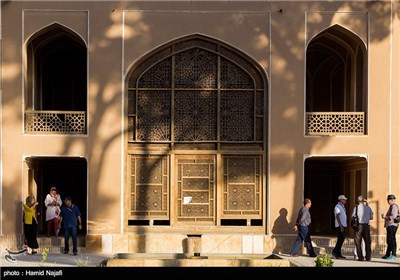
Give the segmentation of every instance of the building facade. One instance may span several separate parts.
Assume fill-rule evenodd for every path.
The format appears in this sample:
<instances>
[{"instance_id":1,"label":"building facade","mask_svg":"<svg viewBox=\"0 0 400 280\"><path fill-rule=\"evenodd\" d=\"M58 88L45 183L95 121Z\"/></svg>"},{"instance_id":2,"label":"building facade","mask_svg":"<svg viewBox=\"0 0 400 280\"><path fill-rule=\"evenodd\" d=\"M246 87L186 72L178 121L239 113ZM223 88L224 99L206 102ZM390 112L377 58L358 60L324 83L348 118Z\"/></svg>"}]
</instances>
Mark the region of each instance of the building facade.
<instances>
[{"instance_id":1,"label":"building facade","mask_svg":"<svg viewBox=\"0 0 400 280\"><path fill-rule=\"evenodd\" d=\"M86 250L108 253L184 253L190 250L187 240L195 236L201 253L253 253L286 252L294 239L293 225L304 198L312 198L313 236L328 237L335 236L333 210L339 194L348 196L347 212L349 217L357 195L365 195L376 215L371 224L375 252L385 249L385 229L378 213L387 209L386 196L390 194L400 195L399 160L400 123L399 50L399 1L56 1L1 1L1 12L1 230L2 246L19 246L22 238L22 205L27 195L33 195L42 203L52 185L57 185L62 198L69 194L81 210L84 225L81 234ZM45 206L41 203L39 209L39 235L45 234Z\"/></svg>"}]
</instances>

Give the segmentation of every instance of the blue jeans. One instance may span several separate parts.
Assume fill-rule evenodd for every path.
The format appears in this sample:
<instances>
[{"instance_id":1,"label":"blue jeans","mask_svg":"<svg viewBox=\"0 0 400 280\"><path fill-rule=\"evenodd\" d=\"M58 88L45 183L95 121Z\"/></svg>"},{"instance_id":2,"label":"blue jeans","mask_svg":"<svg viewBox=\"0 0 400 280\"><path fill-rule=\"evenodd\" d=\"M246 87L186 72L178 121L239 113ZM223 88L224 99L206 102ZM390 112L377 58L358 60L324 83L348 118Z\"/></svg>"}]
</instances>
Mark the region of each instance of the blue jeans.
<instances>
[{"instance_id":1,"label":"blue jeans","mask_svg":"<svg viewBox=\"0 0 400 280\"><path fill-rule=\"evenodd\" d=\"M315 255L314 249L312 245L310 234L310 227L308 226L303 226L299 225L298 228L298 235L293 247L290 253L292 255L296 255L299 250L302 243L304 241L307 251L310 256Z\"/></svg>"},{"instance_id":2,"label":"blue jeans","mask_svg":"<svg viewBox=\"0 0 400 280\"><path fill-rule=\"evenodd\" d=\"M65 246L64 251L67 252L69 251L69 237L71 233L73 245L73 252L77 252L77 227L67 227L69 228L64 228L65 232Z\"/></svg>"}]
</instances>

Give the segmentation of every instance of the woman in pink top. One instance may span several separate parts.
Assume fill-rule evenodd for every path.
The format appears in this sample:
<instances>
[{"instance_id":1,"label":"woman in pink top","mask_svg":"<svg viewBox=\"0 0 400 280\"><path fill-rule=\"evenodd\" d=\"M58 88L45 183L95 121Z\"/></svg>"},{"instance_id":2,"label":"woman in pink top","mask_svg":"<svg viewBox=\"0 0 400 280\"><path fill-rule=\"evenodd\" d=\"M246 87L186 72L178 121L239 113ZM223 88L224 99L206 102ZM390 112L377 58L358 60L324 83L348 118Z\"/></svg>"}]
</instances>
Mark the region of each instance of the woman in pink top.
<instances>
[{"instance_id":1,"label":"woman in pink top","mask_svg":"<svg viewBox=\"0 0 400 280\"><path fill-rule=\"evenodd\" d=\"M47 233L50 237L52 233L52 228L54 229L54 233L57 238L58 236L58 232L59 226L58 228L59 221L60 207L62 204L61 198L57 191L56 187L52 186L50 190L50 193L46 195L45 204L47 208L46 211Z\"/></svg>"}]
</instances>

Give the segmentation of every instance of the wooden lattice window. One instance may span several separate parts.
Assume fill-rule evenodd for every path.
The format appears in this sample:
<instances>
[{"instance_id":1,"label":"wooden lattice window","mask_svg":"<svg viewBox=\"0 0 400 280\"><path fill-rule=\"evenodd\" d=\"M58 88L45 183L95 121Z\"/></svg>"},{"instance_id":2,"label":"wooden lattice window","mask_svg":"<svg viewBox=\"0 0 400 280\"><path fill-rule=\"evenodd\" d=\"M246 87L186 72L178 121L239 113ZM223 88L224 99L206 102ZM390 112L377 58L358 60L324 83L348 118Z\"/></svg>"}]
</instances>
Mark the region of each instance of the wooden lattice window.
<instances>
[{"instance_id":1,"label":"wooden lattice window","mask_svg":"<svg viewBox=\"0 0 400 280\"><path fill-rule=\"evenodd\" d=\"M248 62L234 52L219 44L199 39L194 39L174 44L159 51L139 65L129 78L128 110L128 142L176 142L183 143L187 142L230 143L234 142L247 143L262 143L264 139L263 135L264 119L264 84L260 73Z\"/></svg>"},{"instance_id":2,"label":"wooden lattice window","mask_svg":"<svg viewBox=\"0 0 400 280\"><path fill-rule=\"evenodd\" d=\"M130 168L131 172L130 177L130 183L131 187L130 194L130 218L151 219L167 219L169 214L168 207L169 188L168 181L168 162L166 156L132 156L130 158Z\"/></svg>"},{"instance_id":3,"label":"wooden lattice window","mask_svg":"<svg viewBox=\"0 0 400 280\"><path fill-rule=\"evenodd\" d=\"M183 156L177 159L177 163L178 173L177 178L178 194L177 198L178 202L178 221L195 222L213 222L215 215L215 160L214 156L190 156L191 158ZM188 197L190 200L185 201Z\"/></svg>"},{"instance_id":4,"label":"wooden lattice window","mask_svg":"<svg viewBox=\"0 0 400 280\"><path fill-rule=\"evenodd\" d=\"M245 225L261 225L263 217L263 191L262 180L264 173L263 162L265 158L266 136L266 81L261 71L248 57L223 43L197 34L163 46L146 57L135 65L128 79L127 114L127 137L128 169L130 173L130 195L128 225L156 225L156 220L162 220L162 225L186 225L191 224L208 226L219 225ZM164 180L159 181L151 179L155 174ZM139 178L144 175L146 179L142 182ZM156 162L158 168L153 167Z\"/></svg>"},{"instance_id":5,"label":"wooden lattice window","mask_svg":"<svg viewBox=\"0 0 400 280\"><path fill-rule=\"evenodd\" d=\"M223 202L223 216L226 218L230 216L236 218L261 218L262 200L261 173L261 156L224 156L224 179Z\"/></svg>"}]
</instances>

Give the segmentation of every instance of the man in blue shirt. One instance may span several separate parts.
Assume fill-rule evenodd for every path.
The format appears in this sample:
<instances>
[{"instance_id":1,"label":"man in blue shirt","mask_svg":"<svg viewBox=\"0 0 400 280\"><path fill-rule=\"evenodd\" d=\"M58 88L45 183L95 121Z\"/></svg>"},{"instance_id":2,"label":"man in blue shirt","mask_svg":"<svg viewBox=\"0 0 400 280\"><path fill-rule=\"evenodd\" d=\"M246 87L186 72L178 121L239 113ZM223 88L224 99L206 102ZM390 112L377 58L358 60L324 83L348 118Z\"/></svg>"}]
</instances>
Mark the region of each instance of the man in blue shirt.
<instances>
[{"instance_id":1,"label":"man in blue shirt","mask_svg":"<svg viewBox=\"0 0 400 280\"><path fill-rule=\"evenodd\" d=\"M64 254L68 254L69 250L69 236L72 235L73 249L73 254L77 256L77 228L82 229L81 216L80 210L77 206L73 204L70 196L66 196L64 200L65 205L61 208L59 228L63 222L64 227L64 244L65 242Z\"/></svg>"},{"instance_id":2,"label":"man in blue shirt","mask_svg":"<svg viewBox=\"0 0 400 280\"><path fill-rule=\"evenodd\" d=\"M371 243L370 228L369 223L373 218L373 213L372 209L368 205L364 204L364 198L360 195L357 199L358 205L354 207L352 214L352 218L357 215L359 221L359 225L355 232L355 236L354 241L356 248L357 257L359 261L364 261L362 246L362 242L364 241L365 247L365 260L370 261L371 259Z\"/></svg>"},{"instance_id":3,"label":"man in blue shirt","mask_svg":"<svg viewBox=\"0 0 400 280\"><path fill-rule=\"evenodd\" d=\"M297 253L299 250L303 241L306 245L307 251L310 257L316 257L316 255L312 243L310 235L311 216L309 209L312 203L310 199L306 198L304 201L304 206L299 210L298 215L295 227L294 225L294 230L298 232L297 238L291 250L290 255L293 257L298 257Z\"/></svg>"}]
</instances>

